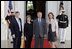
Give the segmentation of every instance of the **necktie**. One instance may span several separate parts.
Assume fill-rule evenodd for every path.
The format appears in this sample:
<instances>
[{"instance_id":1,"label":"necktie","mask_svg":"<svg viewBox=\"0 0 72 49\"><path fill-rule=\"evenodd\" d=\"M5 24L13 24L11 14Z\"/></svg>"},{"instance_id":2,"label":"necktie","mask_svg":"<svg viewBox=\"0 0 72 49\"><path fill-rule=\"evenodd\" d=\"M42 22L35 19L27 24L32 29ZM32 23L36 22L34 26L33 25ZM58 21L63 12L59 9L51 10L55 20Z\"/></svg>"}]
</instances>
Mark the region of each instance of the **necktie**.
<instances>
[{"instance_id":1,"label":"necktie","mask_svg":"<svg viewBox=\"0 0 72 49\"><path fill-rule=\"evenodd\" d=\"M39 25L40 27L40 23L41 23L39 18Z\"/></svg>"}]
</instances>

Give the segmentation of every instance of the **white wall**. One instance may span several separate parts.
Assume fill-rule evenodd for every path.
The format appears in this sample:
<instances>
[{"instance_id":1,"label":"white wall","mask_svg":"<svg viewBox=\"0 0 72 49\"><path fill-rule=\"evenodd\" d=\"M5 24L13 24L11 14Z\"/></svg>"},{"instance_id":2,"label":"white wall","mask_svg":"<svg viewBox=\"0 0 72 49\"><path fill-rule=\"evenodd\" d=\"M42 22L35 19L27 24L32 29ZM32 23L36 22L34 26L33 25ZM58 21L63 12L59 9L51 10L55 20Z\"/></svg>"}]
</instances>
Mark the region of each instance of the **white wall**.
<instances>
[{"instance_id":1,"label":"white wall","mask_svg":"<svg viewBox=\"0 0 72 49\"><path fill-rule=\"evenodd\" d=\"M25 11L26 7L26 1L15 1L15 11L19 11L20 12L20 16L22 20L22 24L23 28L22 26L24 32L24 25L26 14L26 9Z\"/></svg>"},{"instance_id":2,"label":"white wall","mask_svg":"<svg viewBox=\"0 0 72 49\"><path fill-rule=\"evenodd\" d=\"M55 17L59 14L59 7L60 1L47 1L46 4L46 22L48 19L48 14L49 12L53 12ZM64 1L64 6L66 13L68 16L69 22L69 26L66 31L66 40L71 40L71 2L69 1Z\"/></svg>"},{"instance_id":3,"label":"white wall","mask_svg":"<svg viewBox=\"0 0 72 49\"><path fill-rule=\"evenodd\" d=\"M58 2L56 1L47 1L46 4L46 20L48 20L48 14L49 12L53 12L55 17L57 16L58 12L58 7L57 9L58 5L57 6Z\"/></svg>"},{"instance_id":4,"label":"white wall","mask_svg":"<svg viewBox=\"0 0 72 49\"><path fill-rule=\"evenodd\" d=\"M6 40L6 35L7 31L6 33L6 28L4 16L4 1L1 1L1 40Z\"/></svg>"},{"instance_id":5,"label":"white wall","mask_svg":"<svg viewBox=\"0 0 72 49\"><path fill-rule=\"evenodd\" d=\"M24 23L26 19L25 20L26 16L26 8L25 10L26 6L25 7L26 3L25 1L15 1L15 6L14 5L14 1L12 1L13 5L15 8L15 11L19 11L20 13L20 15L22 20L23 30L24 28ZM49 12L53 12L56 18L57 14L58 16L59 10L58 12L59 4L61 2L57 1L46 1L46 21L48 18L48 14ZM69 20L69 27L67 29L67 33L66 40L71 40L71 2L69 1L64 1L64 7L66 11L67 16L68 14ZM2 6L1 7L1 21L3 16L5 17L7 14L7 12L9 1L5 1L3 2L5 3L1 4ZM6 40L7 32L6 33L7 29L6 31L7 27L6 24L2 23L2 20L1 23L1 40ZM4 5L3 7L3 4L5 4ZM14 8L13 8L13 9L14 9Z\"/></svg>"},{"instance_id":6,"label":"white wall","mask_svg":"<svg viewBox=\"0 0 72 49\"><path fill-rule=\"evenodd\" d=\"M8 9L9 1L1 1L1 40L7 40L8 29L7 22L6 23L5 18L8 13ZM12 4L13 6L13 2L12 0ZM13 9L14 9L14 8L13 7Z\"/></svg>"},{"instance_id":7,"label":"white wall","mask_svg":"<svg viewBox=\"0 0 72 49\"><path fill-rule=\"evenodd\" d=\"M64 1L64 6L67 16L68 14L69 23L69 27L67 27L66 34L66 40L71 40L71 1Z\"/></svg>"},{"instance_id":8,"label":"white wall","mask_svg":"<svg viewBox=\"0 0 72 49\"><path fill-rule=\"evenodd\" d=\"M1 40L7 40L7 35L8 35L8 28L5 20L6 15L8 14L8 5L9 5L9 1L4 1L4 2L2 2L2 4L1 4L1 20L2 20L1 22ZM13 9L14 11L19 11L20 12L20 15L22 20L22 25L24 29L25 14L26 15L25 7L26 8L25 5L26 4L25 1L12 1ZM5 21L4 23L2 21ZM2 19L3 19L3 20Z\"/></svg>"}]
</instances>

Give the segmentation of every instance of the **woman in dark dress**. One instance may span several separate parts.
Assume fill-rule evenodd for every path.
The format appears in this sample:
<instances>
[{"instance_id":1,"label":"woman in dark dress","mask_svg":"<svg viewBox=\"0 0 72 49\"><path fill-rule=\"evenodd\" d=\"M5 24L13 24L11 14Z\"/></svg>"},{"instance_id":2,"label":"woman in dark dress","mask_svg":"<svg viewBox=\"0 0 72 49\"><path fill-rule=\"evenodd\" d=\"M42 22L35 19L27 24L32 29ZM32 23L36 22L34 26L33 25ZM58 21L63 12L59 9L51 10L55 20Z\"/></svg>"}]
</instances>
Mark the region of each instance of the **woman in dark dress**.
<instances>
[{"instance_id":1,"label":"woman in dark dress","mask_svg":"<svg viewBox=\"0 0 72 49\"><path fill-rule=\"evenodd\" d=\"M24 32L25 44L25 48L30 48L31 47L31 43L33 35L33 24L31 22L31 16L29 15L27 15L27 21L24 26Z\"/></svg>"},{"instance_id":2,"label":"woman in dark dress","mask_svg":"<svg viewBox=\"0 0 72 49\"><path fill-rule=\"evenodd\" d=\"M56 20L55 21L54 16L52 12L51 11L48 15L49 19L48 24L48 41L49 41L52 48L56 48L54 43L57 39L58 33L58 24Z\"/></svg>"}]
</instances>

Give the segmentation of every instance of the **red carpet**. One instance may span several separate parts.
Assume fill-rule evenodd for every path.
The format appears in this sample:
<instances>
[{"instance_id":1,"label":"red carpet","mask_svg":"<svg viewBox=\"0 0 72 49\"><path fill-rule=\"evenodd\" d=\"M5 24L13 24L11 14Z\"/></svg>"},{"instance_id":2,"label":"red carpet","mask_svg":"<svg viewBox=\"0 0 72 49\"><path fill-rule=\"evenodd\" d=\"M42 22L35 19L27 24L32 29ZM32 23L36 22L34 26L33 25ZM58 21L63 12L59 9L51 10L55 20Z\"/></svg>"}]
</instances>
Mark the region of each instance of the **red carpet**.
<instances>
[{"instance_id":1,"label":"red carpet","mask_svg":"<svg viewBox=\"0 0 72 49\"><path fill-rule=\"evenodd\" d=\"M44 41L43 49L44 48L51 48L50 45L50 44L46 38ZM31 48L34 48L34 39L33 39L31 44ZM23 48L25 48L25 41L24 44ZM56 46L56 45L55 44L55 46ZM40 46L39 45L39 47L40 47Z\"/></svg>"}]
</instances>

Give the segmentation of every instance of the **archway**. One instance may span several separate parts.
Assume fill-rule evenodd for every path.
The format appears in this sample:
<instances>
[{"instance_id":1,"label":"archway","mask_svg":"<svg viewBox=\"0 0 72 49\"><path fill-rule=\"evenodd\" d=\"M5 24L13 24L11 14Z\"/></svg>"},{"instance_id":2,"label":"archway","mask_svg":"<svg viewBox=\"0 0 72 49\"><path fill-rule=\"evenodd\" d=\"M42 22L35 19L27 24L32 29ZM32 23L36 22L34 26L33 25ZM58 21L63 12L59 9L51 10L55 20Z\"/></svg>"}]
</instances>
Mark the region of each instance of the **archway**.
<instances>
[{"instance_id":1,"label":"archway","mask_svg":"<svg viewBox=\"0 0 72 49\"><path fill-rule=\"evenodd\" d=\"M31 15L32 20L36 19L37 17L37 13L36 15L37 11L41 11L43 14L42 18L46 19L45 18L45 7L46 1L26 1L26 15Z\"/></svg>"}]
</instances>

